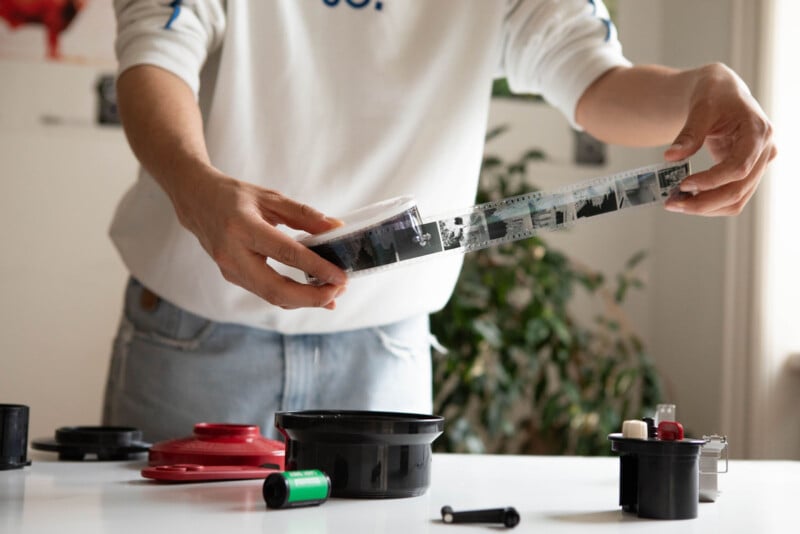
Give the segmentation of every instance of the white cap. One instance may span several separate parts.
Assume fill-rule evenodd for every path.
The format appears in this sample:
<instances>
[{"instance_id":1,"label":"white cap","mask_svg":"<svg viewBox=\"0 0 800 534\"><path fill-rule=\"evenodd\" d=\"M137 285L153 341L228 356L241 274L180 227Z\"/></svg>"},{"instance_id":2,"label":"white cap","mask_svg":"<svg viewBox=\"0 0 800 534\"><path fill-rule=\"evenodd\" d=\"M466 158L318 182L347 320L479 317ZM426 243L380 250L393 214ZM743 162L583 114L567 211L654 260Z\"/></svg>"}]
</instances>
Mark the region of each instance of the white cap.
<instances>
[{"instance_id":1,"label":"white cap","mask_svg":"<svg viewBox=\"0 0 800 534\"><path fill-rule=\"evenodd\" d=\"M644 421L638 420L627 420L623 422L622 429L622 434L624 438L641 439L647 440L648 436L648 430L647 425Z\"/></svg>"}]
</instances>

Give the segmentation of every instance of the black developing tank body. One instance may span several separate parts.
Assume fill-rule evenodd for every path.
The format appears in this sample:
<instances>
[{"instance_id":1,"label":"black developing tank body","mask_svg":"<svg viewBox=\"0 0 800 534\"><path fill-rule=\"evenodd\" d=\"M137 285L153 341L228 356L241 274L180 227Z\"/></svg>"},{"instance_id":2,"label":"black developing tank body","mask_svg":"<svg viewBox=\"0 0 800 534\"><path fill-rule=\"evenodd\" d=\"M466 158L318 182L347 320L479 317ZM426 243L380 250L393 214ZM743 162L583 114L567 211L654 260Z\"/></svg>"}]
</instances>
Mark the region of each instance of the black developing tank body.
<instances>
[{"instance_id":1,"label":"black developing tank body","mask_svg":"<svg viewBox=\"0 0 800 534\"><path fill-rule=\"evenodd\" d=\"M662 519L692 519L697 517L699 497L699 456L704 440L686 439L675 441L665 441L654 439L623 438L621 434L610 434L609 438L613 451L620 453L620 487L619 492L620 504L625 512L634 513L643 518Z\"/></svg>"},{"instance_id":2,"label":"black developing tank body","mask_svg":"<svg viewBox=\"0 0 800 534\"><path fill-rule=\"evenodd\" d=\"M422 495L429 486L432 455L432 443L443 431L443 418L435 415L387 412L310 410L295 412L278 412L275 416L275 425L286 439L285 465L287 470L319 469L331 478L331 497L362 498L398 498Z\"/></svg>"}]
</instances>

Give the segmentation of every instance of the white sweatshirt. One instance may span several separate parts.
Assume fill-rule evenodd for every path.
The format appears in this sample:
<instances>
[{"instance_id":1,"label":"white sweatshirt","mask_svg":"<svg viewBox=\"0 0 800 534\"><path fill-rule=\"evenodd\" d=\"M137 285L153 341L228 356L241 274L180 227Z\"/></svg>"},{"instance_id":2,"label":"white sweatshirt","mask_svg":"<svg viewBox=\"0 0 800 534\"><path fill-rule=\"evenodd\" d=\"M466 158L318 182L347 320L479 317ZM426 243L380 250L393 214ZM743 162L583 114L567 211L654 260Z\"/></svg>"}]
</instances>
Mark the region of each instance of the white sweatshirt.
<instances>
[{"instance_id":1,"label":"white sweatshirt","mask_svg":"<svg viewBox=\"0 0 800 534\"><path fill-rule=\"evenodd\" d=\"M577 101L589 84L610 67L627 65L602 0L200 0L177 2L158 0L114 0L118 23L117 51L120 72L137 64L153 64L179 75L197 94L205 122L206 141L213 165L233 177L276 190L333 217L400 194L415 197L424 218L473 204L484 142L491 83L495 76L507 76L513 91L540 93L572 121ZM436 259L352 279L334 311L318 309L283 310L224 280L219 270L193 235L180 225L166 194L144 170L119 205L110 234L131 274L167 300L204 317L288 333L332 332L385 324L444 307L451 294L462 262L458 256ZM301 273L269 261L271 265L302 281Z\"/></svg>"}]
</instances>

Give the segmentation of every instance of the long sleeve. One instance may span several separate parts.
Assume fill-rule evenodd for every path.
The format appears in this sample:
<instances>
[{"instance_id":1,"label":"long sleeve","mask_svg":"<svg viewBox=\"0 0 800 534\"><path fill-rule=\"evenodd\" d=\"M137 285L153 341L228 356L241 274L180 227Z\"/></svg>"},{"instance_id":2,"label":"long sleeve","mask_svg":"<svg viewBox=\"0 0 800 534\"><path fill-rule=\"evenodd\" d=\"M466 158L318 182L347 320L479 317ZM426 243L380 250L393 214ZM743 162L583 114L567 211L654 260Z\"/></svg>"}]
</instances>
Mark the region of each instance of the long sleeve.
<instances>
[{"instance_id":1,"label":"long sleeve","mask_svg":"<svg viewBox=\"0 0 800 534\"><path fill-rule=\"evenodd\" d=\"M149 64L163 68L182 78L197 95L199 88L200 71L208 55L221 45L226 25L224 0L175 0L168 2L161 0L115 0L114 5L117 22L117 34L115 46L120 74L134 65Z\"/></svg>"},{"instance_id":2,"label":"long sleeve","mask_svg":"<svg viewBox=\"0 0 800 534\"><path fill-rule=\"evenodd\" d=\"M623 56L613 23L602 0L509 0L504 23L504 37L500 66L501 74L507 77L511 90L518 93L538 93L557 108L575 125L575 110L580 97L592 82L609 69L616 66L627 66L631 63Z\"/></svg>"}]
</instances>

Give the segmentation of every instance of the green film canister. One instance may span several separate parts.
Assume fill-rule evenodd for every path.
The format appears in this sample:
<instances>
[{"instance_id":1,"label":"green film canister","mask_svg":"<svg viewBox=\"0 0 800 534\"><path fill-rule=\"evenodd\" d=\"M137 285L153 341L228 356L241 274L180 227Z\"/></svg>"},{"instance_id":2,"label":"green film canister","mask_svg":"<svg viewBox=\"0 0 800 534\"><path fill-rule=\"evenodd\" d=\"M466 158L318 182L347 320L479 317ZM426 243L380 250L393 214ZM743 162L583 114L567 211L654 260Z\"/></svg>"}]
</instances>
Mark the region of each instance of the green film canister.
<instances>
[{"instance_id":1,"label":"green film canister","mask_svg":"<svg viewBox=\"0 0 800 534\"><path fill-rule=\"evenodd\" d=\"M263 496L268 508L291 508L305 506L319 505L326 501L330 495L331 485L330 479L323 471L315 470L302 470L273 473L266 478L263 487Z\"/></svg>"}]
</instances>

